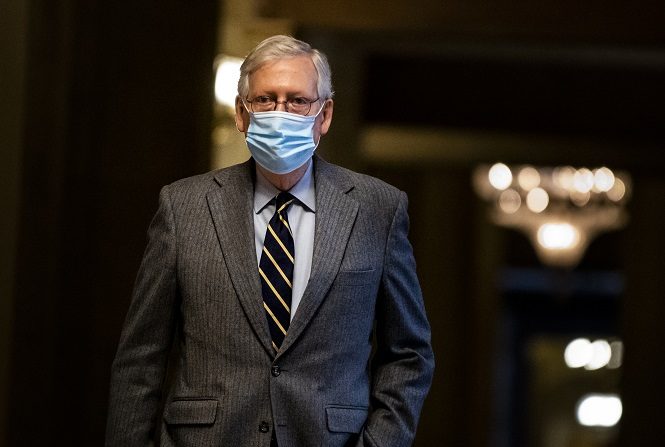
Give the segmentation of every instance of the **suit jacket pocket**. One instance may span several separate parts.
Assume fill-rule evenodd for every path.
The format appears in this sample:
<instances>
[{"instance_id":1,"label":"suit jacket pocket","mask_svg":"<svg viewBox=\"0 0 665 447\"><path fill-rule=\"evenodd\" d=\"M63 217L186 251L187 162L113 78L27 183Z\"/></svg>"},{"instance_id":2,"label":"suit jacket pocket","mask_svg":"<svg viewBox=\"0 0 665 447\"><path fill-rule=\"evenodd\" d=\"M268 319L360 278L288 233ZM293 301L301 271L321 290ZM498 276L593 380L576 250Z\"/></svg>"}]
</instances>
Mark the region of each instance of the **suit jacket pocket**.
<instances>
[{"instance_id":1,"label":"suit jacket pocket","mask_svg":"<svg viewBox=\"0 0 665 447\"><path fill-rule=\"evenodd\" d=\"M366 285L371 283L375 275L375 269L369 269L365 270L340 270L335 280L335 285L346 286L357 286Z\"/></svg>"},{"instance_id":2,"label":"suit jacket pocket","mask_svg":"<svg viewBox=\"0 0 665 447\"><path fill-rule=\"evenodd\" d=\"M197 425L214 424L216 417L218 401L214 399L177 399L168 404L164 414L164 419L167 424L186 425Z\"/></svg>"},{"instance_id":3,"label":"suit jacket pocket","mask_svg":"<svg viewBox=\"0 0 665 447\"><path fill-rule=\"evenodd\" d=\"M368 416L368 408L356 406L331 406L326 408L327 427L330 432L349 433L360 433Z\"/></svg>"}]
</instances>

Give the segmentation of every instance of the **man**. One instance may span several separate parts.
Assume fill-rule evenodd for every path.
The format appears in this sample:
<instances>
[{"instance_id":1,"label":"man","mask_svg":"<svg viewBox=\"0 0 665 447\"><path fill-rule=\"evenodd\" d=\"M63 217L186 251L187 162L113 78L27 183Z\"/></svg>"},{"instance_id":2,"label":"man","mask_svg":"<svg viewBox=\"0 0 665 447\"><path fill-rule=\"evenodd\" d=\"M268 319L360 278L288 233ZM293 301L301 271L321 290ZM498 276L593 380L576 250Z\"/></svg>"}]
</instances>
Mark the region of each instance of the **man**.
<instances>
[{"instance_id":1,"label":"man","mask_svg":"<svg viewBox=\"0 0 665 447\"><path fill-rule=\"evenodd\" d=\"M161 190L159 208L150 226L148 243L113 367L107 434L108 446L145 446L157 435L162 446L406 446L412 444L422 404L431 384L433 367L430 333L407 233L408 223L406 194L378 180L334 166L313 155L320 138L328 132L333 114L330 72L325 56L305 43L287 36L275 36L260 43L247 57L241 69L236 108L236 127L245 134L252 158L243 164L175 182Z\"/></svg>"}]
</instances>

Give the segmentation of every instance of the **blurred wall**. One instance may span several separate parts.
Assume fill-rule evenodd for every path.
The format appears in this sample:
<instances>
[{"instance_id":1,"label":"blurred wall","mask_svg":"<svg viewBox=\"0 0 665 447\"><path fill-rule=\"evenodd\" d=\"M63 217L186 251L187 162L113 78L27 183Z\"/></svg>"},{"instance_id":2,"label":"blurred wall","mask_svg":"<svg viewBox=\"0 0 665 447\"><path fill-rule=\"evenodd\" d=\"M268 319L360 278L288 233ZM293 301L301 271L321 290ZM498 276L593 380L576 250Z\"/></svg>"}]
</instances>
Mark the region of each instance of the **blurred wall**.
<instances>
[{"instance_id":1,"label":"blurred wall","mask_svg":"<svg viewBox=\"0 0 665 447\"><path fill-rule=\"evenodd\" d=\"M205 171L208 167L212 92L212 66L216 40L217 2L145 1L120 2L34 0L15 7L16 13L2 18L12 22L16 34L3 47L17 52L11 60L13 101L2 109L3 137L8 133L5 123L13 128L9 157L14 167L22 160L21 170L3 180L3 193L14 193L9 204L21 204L17 219L15 282L8 300L3 286L2 322L11 321L13 329L11 353L4 346L9 325L2 325L2 367L9 370L8 381L3 373L2 391L9 390L3 422L5 445L101 445L103 441L110 366L145 241L145 230L156 207L159 187L178 178ZM3 234L3 283L6 264L11 268L12 246L5 251ZM27 35L25 67L22 71L21 37ZM13 10L3 4L3 12Z\"/></svg>"},{"instance_id":2,"label":"blurred wall","mask_svg":"<svg viewBox=\"0 0 665 447\"><path fill-rule=\"evenodd\" d=\"M0 446L7 435L7 417L10 365L10 353L13 319L12 320L14 289L15 259L17 243L18 216L20 196L20 177L23 119L24 83L26 72L26 50L28 10L26 1L0 2L0 61L4 61L0 66L0 213L2 217L0 221Z\"/></svg>"}]
</instances>

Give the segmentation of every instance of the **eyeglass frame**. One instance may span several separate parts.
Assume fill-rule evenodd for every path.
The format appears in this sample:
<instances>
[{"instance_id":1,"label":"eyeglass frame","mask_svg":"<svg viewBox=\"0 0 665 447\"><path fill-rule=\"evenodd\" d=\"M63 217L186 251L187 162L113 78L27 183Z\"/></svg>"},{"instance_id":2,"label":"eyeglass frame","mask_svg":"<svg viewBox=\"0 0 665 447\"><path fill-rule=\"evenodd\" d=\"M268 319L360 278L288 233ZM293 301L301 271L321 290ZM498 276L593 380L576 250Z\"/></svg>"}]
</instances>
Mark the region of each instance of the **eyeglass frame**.
<instances>
[{"instance_id":1,"label":"eyeglass frame","mask_svg":"<svg viewBox=\"0 0 665 447\"><path fill-rule=\"evenodd\" d=\"M249 103L248 111L250 110L254 113L258 113L270 111L276 111L278 104L283 104L286 111L290 113L294 113L302 116L306 116L310 113L312 104L322 99L320 96L313 100L309 100L308 98L300 96L292 98L287 99L284 101L278 101L276 97L272 97L269 95L257 95L252 101L248 98L243 99L243 103ZM253 110L253 104L257 99L263 97L270 98L274 104L272 110L264 110L257 112ZM307 102L309 107L305 113L301 114L289 111L289 103L295 99L302 99Z\"/></svg>"}]
</instances>

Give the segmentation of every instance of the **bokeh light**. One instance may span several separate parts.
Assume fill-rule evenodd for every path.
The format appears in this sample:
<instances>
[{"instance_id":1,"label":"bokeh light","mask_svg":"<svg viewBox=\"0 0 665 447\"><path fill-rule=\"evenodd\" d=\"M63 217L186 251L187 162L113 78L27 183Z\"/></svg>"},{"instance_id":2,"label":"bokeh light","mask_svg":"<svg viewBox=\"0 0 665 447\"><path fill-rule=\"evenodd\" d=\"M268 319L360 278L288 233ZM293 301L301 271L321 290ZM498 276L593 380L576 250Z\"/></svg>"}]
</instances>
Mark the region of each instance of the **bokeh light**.
<instances>
[{"instance_id":1,"label":"bokeh light","mask_svg":"<svg viewBox=\"0 0 665 447\"><path fill-rule=\"evenodd\" d=\"M577 420L581 425L591 427L613 427L620 421L623 409L621 400L617 395L611 394L589 394L582 397L577 404Z\"/></svg>"},{"instance_id":2,"label":"bokeh light","mask_svg":"<svg viewBox=\"0 0 665 447\"><path fill-rule=\"evenodd\" d=\"M539 213L545 210L549 203L549 196L543 188L537 187L528 192L526 199L527 206L531 211L535 213Z\"/></svg>"},{"instance_id":3,"label":"bokeh light","mask_svg":"<svg viewBox=\"0 0 665 447\"><path fill-rule=\"evenodd\" d=\"M495 163L489 170L489 181L491 185L495 188L499 190L504 190L510 186L512 182L512 174L510 168L506 165L502 163Z\"/></svg>"},{"instance_id":4,"label":"bokeh light","mask_svg":"<svg viewBox=\"0 0 665 447\"><path fill-rule=\"evenodd\" d=\"M537 232L537 237L538 243L547 249L554 250L565 250L574 248L580 242L580 233L578 229L569 223L547 223L542 225L541 225Z\"/></svg>"}]
</instances>

